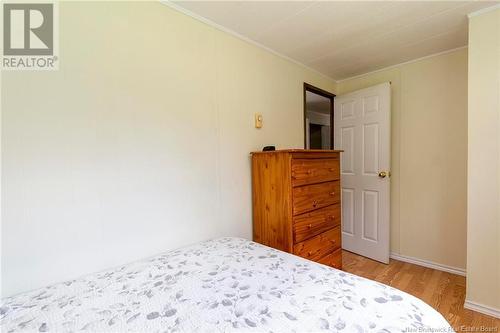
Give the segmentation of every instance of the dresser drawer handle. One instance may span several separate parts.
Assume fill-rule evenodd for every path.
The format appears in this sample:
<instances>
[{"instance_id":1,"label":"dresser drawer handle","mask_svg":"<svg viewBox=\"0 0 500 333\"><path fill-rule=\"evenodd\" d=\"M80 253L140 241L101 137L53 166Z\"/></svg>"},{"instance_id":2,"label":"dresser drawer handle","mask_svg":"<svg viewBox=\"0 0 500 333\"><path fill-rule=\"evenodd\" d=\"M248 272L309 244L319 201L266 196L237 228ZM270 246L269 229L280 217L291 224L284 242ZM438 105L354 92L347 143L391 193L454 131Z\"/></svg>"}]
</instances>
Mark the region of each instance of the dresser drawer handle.
<instances>
[{"instance_id":1,"label":"dresser drawer handle","mask_svg":"<svg viewBox=\"0 0 500 333\"><path fill-rule=\"evenodd\" d=\"M312 228L312 224L310 224L306 226L308 227L306 228L311 229Z\"/></svg>"},{"instance_id":2,"label":"dresser drawer handle","mask_svg":"<svg viewBox=\"0 0 500 333\"><path fill-rule=\"evenodd\" d=\"M307 254L309 256L313 255L312 254L312 251L308 251Z\"/></svg>"},{"instance_id":3,"label":"dresser drawer handle","mask_svg":"<svg viewBox=\"0 0 500 333\"><path fill-rule=\"evenodd\" d=\"M307 174L310 175L312 174L312 170L307 170Z\"/></svg>"},{"instance_id":4,"label":"dresser drawer handle","mask_svg":"<svg viewBox=\"0 0 500 333\"><path fill-rule=\"evenodd\" d=\"M334 220L335 218L335 216L333 215L329 215L327 218L327 220Z\"/></svg>"},{"instance_id":5,"label":"dresser drawer handle","mask_svg":"<svg viewBox=\"0 0 500 333\"><path fill-rule=\"evenodd\" d=\"M333 191L329 193L331 195L329 196L334 196L335 194L335 192Z\"/></svg>"},{"instance_id":6,"label":"dresser drawer handle","mask_svg":"<svg viewBox=\"0 0 500 333\"><path fill-rule=\"evenodd\" d=\"M312 206L315 207L316 207L318 203L316 202L318 201L313 201Z\"/></svg>"},{"instance_id":7,"label":"dresser drawer handle","mask_svg":"<svg viewBox=\"0 0 500 333\"><path fill-rule=\"evenodd\" d=\"M335 168L329 168L329 171L334 172L335 170Z\"/></svg>"}]
</instances>

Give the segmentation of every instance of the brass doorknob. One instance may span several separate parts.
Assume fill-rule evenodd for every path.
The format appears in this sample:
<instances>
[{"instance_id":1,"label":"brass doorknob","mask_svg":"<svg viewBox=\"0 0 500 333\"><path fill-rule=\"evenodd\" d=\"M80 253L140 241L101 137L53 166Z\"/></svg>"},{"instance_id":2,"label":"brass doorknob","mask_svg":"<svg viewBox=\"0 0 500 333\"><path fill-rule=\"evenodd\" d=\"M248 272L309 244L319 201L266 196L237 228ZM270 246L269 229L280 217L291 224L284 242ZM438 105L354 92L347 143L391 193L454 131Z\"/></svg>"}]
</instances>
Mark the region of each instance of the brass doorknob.
<instances>
[{"instance_id":1,"label":"brass doorknob","mask_svg":"<svg viewBox=\"0 0 500 333\"><path fill-rule=\"evenodd\" d=\"M381 178L385 178L387 176L387 172L386 171L383 171L379 172L378 176Z\"/></svg>"}]
</instances>

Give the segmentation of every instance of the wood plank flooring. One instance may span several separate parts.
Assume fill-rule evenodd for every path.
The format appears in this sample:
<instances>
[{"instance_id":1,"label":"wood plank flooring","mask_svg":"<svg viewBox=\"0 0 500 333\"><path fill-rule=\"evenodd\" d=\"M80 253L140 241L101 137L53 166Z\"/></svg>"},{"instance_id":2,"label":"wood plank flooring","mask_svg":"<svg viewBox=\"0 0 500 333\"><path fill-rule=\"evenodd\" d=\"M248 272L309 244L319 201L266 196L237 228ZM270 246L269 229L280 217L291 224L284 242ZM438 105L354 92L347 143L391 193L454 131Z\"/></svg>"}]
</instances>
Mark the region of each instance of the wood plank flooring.
<instances>
[{"instance_id":1,"label":"wood plank flooring","mask_svg":"<svg viewBox=\"0 0 500 333\"><path fill-rule=\"evenodd\" d=\"M466 285L465 277L391 259L389 266L369 259L343 250L343 270L370 279L395 287L421 299L433 307L445 317L457 332L481 332L481 327L490 328L489 332L500 332L500 319L469 310L463 308Z\"/></svg>"}]
</instances>

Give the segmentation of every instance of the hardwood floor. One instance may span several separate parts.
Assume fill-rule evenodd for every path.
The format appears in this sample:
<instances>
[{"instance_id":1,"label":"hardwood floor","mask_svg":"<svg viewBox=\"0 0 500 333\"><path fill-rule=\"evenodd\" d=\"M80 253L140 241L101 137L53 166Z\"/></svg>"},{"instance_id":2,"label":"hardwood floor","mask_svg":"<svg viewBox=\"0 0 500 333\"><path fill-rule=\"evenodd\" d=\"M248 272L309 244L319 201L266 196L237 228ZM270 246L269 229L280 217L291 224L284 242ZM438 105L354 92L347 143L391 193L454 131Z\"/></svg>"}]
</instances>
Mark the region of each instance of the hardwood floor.
<instances>
[{"instance_id":1,"label":"hardwood floor","mask_svg":"<svg viewBox=\"0 0 500 333\"><path fill-rule=\"evenodd\" d=\"M343 251L343 270L364 277L395 287L421 299L439 311L458 332L489 332L480 327L489 328L490 332L500 332L500 319L485 315L463 308L466 285L465 277L391 259L388 266L347 251Z\"/></svg>"}]
</instances>

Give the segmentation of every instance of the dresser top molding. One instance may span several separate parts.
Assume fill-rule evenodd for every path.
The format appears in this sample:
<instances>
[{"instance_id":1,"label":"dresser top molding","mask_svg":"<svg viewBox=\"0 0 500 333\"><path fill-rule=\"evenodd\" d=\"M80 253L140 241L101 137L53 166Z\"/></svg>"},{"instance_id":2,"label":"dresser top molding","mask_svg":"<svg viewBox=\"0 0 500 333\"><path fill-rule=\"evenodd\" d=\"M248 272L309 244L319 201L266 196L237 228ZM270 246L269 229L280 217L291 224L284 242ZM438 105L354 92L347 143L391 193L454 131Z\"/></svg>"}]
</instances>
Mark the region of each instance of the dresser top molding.
<instances>
[{"instance_id":1,"label":"dresser top molding","mask_svg":"<svg viewBox=\"0 0 500 333\"><path fill-rule=\"evenodd\" d=\"M343 150L332 150L312 149L281 149L283 150L265 151L259 151L251 152L252 156L254 154L263 154L282 153L340 153L345 151Z\"/></svg>"}]
</instances>

